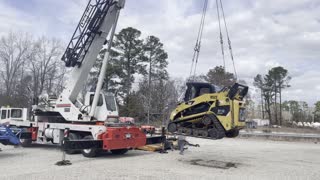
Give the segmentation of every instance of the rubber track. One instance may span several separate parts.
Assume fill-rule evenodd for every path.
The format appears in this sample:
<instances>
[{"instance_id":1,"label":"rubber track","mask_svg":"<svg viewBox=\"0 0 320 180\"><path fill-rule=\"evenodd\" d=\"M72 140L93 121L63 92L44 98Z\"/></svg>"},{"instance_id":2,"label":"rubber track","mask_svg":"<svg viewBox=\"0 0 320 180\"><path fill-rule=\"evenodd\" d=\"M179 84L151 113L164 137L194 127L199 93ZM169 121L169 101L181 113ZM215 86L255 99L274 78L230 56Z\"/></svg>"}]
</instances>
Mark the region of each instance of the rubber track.
<instances>
[{"instance_id":1,"label":"rubber track","mask_svg":"<svg viewBox=\"0 0 320 180\"><path fill-rule=\"evenodd\" d=\"M218 139L223 139L221 138L225 137L225 131L223 127L216 117L214 116L216 115L211 114L207 116L209 116L209 117L212 121L215 128L218 132Z\"/></svg>"},{"instance_id":2,"label":"rubber track","mask_svg":"<svg viewBox=\"0 0 320 180\"><path fill-rule=\"evenodd\" d=\"M214 128L218 131L218 138L216 139L221 139L225 137L225 131L223 127L216 117L215 116L214 114L208 114L210 115L205 115L208 116L212 120ZM185 136L201 138L206 139L213 139L208 136L206 137L198 136L188 135L184 133L178 133L178 131L176 131L175 134L179 135L183 135ZM188 129L197 130L203 130L203 128L199 128L195 129L194 128L190 128ZM180 127L183 128L187 128L185 127Z\"/></svg>"}]
</instances>

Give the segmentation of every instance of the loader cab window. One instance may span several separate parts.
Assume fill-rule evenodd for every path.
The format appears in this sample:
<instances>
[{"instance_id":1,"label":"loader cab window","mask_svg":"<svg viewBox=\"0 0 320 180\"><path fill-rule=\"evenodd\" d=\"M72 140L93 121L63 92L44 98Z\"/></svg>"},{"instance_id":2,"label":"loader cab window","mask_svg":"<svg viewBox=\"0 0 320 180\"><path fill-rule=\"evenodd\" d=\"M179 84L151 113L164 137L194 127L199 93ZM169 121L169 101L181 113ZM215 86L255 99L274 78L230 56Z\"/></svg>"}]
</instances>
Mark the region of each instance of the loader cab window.
<instances>
[{"instance_id":1,"label":"loader cab window","mask_svg":"<svg viewBox=\"0 0 320 180\"><path fill-rule=\"evenodd\" d=\"M208 88L201 88L199 94L200 97L201 95L210 93L210 89Z\"/></svg>"},{"instance_id":2,"label":"loader cab window","mask_svg":"<svg viewBox=\"0 0 320 180\"><path fill-rule=\"evenodd\" d=\"M187 90L186 91L184 99L185 103L186 102L194 98L195 96L196 98L196 88L193 86L189 86Z\"/></svg>"},{"instance_id":3,"label":"loader cab window","mask_svg":"<svg viewBox=\"0 0 320 180\"><path fill-rule=\"evenodd\" d=\"M102 106L103 104L103 98L101 94L100 95L98 101L97 106ZM91 94L90 97L90 104L91 106L94 98L94 94Z\"/></svg>"},{"instance_id":4,"label":"loader cab window","mask_svg":"<svg viewBox=\"0 0 320 180\"><path fill-rule=\"evenodd\" d=\"M7 111L6 110L2 110L1 113L1 119L6 119L7 113Z\"/></svg>"},{"instance_id":5,"label":"loader cab window","mask_svg":"<svg viewBox=\"0 0 320 180\"><path fill-rule=\"evenodd\" d=\"M184 101L186 102L197 97L205 94L214 93L216 92L215 87L213 85L206 83L187 83L187 87L188 87L186 91L185 98L184 96Z\"/></svg>"}]
</instances>

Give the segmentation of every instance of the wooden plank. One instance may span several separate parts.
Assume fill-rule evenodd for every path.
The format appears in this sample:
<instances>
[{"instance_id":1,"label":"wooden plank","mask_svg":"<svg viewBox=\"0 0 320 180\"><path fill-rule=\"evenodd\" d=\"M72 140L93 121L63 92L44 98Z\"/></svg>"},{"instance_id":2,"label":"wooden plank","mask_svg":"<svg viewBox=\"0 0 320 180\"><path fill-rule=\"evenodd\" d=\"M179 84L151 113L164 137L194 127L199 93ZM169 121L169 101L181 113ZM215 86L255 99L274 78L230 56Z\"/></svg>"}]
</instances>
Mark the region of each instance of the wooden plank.
<instances>
[{"instance_id":1,"label":"wooden plank","mask_svg":"<svg viewBox=\"0 0 320 180\"><path fill-rule=\"evenodd\" d=\"M159 144L155 144L147 145L140 147L139 147L136 149L147 151L152 151L153 152L158 151L162 149L162 145L160 142Z\"/></svg>"}]
</instances>

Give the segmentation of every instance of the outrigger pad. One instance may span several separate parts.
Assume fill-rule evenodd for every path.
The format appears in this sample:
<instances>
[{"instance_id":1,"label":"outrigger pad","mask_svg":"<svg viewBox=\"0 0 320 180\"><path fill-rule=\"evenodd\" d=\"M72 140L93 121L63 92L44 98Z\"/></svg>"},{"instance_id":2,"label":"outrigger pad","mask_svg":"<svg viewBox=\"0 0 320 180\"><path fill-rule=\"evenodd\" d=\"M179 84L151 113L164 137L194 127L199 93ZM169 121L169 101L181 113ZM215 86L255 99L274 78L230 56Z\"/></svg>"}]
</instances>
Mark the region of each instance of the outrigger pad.
<instances>
[{"instance_id":1,"label":"outrigger pad","mask_svg":"<svg viewBox=\"0 0 320 180\"><path fill-rule=\"evenodd\" d=\"M72 163L68 160L64 160L60 161L58 161L58 162L54 164L58 166L63 166L72 165Z\"/></svg>"}]
</instances>

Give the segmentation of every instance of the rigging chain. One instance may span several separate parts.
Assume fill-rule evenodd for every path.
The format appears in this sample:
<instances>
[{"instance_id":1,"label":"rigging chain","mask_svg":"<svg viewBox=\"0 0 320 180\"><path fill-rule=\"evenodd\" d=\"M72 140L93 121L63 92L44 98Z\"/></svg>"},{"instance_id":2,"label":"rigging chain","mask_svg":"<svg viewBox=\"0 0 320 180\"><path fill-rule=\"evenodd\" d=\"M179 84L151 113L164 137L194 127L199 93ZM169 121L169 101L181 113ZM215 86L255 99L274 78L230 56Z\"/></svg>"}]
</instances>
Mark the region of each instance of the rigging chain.
<instances>
[{"instance_id":1,"label":"rigging chain","mask_svg":"<svg viewBox=\"0 0 320 180\"><path fill-rule=\"evenodd\" d=\"M237 79L237 74L234 61L233 53L232 51L231 40L230 40L227 26L226 22L225 17L222 1L223 0L219 0L220 2L221 12L223 19L226 32L228 43L229 50L231 59L233 64L233 67L235 75L236 81ZM225 68L224 51L223 45L223 41L222 38L223 40L222 33L220 23L219 7L219 3L218 0L216 0L217 11L218 15L219 24L220 36L220 40L222 53L224 64L224 68Z\"/></svg>"},{"instance_id":2,"label":"rigging chain","mask_svg":"<svg viewBox=\"0 0 320 180\"><path fill-rule=\"evenodd\" d=\"M204 25L205 18L207 9L208 0L205 0L204 3L200 25L198 33L193 55L191 68L190 70L190 74L189 76L191 79L192 75L192 71L194 71L193 76L193 77L195 76L198 60L199 55L200 51L201 41Z\"/></svg>"}]
</instances>

